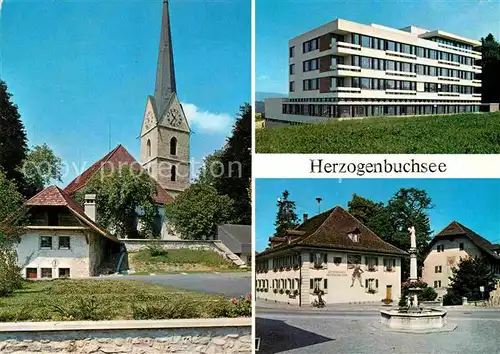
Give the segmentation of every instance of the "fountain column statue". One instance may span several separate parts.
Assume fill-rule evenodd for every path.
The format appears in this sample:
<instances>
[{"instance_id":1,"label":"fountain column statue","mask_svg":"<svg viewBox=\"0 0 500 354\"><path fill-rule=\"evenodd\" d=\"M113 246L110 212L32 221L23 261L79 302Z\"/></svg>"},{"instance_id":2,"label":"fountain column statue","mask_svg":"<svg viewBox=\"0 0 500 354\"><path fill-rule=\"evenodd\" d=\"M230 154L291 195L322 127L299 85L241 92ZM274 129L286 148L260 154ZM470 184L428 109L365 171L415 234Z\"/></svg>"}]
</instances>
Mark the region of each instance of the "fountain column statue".
<instances>
[{"instance_id":1,"label":"fountain column statue","mask_svg":"<svg viewBox=\"0 0 500 354\"><path fill-rule=\"evenodd\" d=\"M417 254L416 239L416 234L414 226L407 229L410 233L410 241L411 241L409 253L410 253L410 283L418 281L417 270L417 257L416 252ZM411 297L413 294L413 307L418 307L418 299L417 295L418 291L412 291L411 286L409 289L409 302Z\"/></svg>"}]
</instances>

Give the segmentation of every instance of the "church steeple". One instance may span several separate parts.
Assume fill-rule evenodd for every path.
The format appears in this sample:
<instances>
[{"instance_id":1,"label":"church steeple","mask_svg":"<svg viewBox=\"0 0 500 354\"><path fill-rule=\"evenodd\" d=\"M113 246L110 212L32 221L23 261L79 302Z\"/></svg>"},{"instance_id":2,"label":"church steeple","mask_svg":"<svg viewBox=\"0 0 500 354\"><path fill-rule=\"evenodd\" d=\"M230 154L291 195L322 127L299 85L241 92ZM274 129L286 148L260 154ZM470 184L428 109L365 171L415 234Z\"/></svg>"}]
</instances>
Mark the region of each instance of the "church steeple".
<instances>
[{"instance_id":1,"label":"church steeple","mask_svg":"<svg viewBox=\"0 0 500 354\"><path fill-rule=\"evenodd\" d=\"M159 51L155 91L154 95L158 117L159 120L163 114L165 109L168 104L171 95L176 92L176 86L174 64L172 42L170 25L169 8L168 0L163 0L163 10Z\"/></svg>"}]
</instances>

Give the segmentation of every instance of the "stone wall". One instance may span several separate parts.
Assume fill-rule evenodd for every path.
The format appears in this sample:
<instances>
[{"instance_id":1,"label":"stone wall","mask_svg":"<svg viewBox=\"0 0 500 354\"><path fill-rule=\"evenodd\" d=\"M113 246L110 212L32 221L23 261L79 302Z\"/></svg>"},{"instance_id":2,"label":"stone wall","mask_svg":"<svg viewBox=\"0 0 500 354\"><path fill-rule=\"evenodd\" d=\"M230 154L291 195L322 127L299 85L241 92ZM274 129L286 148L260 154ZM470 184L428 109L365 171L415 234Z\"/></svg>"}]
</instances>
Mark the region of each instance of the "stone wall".
<instances>
[{"instance_id":1,"label":"stone wall","mask_svg":"<svg viewBox=\"0 0 500 354\"><path fill-rule=\"evenodd\" d=\"M207 319L152 321L118 321L94 322L6 323L0 325L0 353L42 353L46 354L55 353L95 354L114 353L152 354L173 353L185 354L192 353L204 353L208 354L223 353L252 353L251 323L250 319Z\"/></svg>"},{"instance_id":2,"label":"stone wall","mask_svg":"<svg viewBox=\"0 0 500 354\"><path fill-rule=\"evenodd\" d=\"M204 241L176 240L156 240L134 239L122 239L123 242L126 248L129 253L137 252L141 250L146 249L149 245L153 243L160 246L164 249L186 249L206 250L216 252L224 256L226 254L216 245L221 242L216 240Z\"/></svg>"}]
</instances>

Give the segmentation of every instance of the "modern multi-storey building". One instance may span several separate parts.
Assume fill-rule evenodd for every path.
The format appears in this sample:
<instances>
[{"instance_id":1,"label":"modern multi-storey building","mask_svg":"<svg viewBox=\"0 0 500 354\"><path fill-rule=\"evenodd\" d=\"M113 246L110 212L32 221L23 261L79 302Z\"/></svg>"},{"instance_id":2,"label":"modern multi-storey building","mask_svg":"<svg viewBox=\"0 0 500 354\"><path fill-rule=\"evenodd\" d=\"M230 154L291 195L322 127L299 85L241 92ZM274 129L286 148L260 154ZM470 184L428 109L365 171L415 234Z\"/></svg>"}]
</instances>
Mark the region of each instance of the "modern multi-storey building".
<instances>
[{"instance_id":1,"label":"modern multi-storey building","mask_svg":"<svg viewBox=\"0 0 500 354\"><path fill-rule=\"evenodd\" d=\"M438 30L431 31L413 26L397 29L374 24L366 25L339 19L289 40L289 98L270 99L265 102L266 126L284 123L309 123L334 118L439 114L443 114L479 111L481 99L479 78L481 54L478 50L481 42Z\"/></svg>"}]
</instances>

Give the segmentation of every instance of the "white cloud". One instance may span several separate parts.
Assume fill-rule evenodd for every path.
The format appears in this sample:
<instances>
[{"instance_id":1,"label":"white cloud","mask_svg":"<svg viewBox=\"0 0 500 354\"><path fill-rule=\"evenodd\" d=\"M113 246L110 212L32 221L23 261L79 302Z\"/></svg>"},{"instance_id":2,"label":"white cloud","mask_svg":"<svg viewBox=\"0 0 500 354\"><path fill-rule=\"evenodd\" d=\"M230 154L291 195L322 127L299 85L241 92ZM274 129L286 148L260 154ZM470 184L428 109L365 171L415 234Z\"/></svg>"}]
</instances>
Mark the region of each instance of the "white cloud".
<instances>
[{"instance_id":1,"label":"white cloud","mask_svg":"<svg viewBox=\"0 0 500 354\"><path fill-rule=\"evenodd\" d=\"M182 103L183 109L186 116L191 127L193 128L195 127L204 132L211 133L217 133L221 132L226 133L230 130L233 124L233 118L231 115L224 113L214 113L202 110L194 104L186 103Z\"/></svg>"},{"instance_id":2,"label":"white cloud","mask_svg":"<svg viewBox=\"0 0 500 354\"><path fill-rule=\"evenodd\" d=\"M3 2L5 1L1 0L0 1L0 15L1 17L1 13Z\"/></svg>"}]
</instances>

